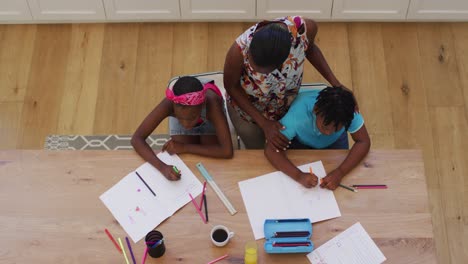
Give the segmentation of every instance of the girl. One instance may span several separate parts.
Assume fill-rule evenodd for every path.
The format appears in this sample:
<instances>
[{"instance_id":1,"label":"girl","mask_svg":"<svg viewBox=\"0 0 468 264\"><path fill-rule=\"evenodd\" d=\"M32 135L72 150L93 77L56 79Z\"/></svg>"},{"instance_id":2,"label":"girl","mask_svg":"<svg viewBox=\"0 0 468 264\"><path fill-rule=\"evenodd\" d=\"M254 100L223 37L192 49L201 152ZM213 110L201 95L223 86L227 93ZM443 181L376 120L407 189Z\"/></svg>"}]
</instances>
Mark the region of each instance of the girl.
<instances>
[{"instance_id":1,"label":"girl","mask_svg":"<svg viewBox=\"0 0 468 264\"><path fill-rule=\"evenodd\" d=\"M162 150L172 154L190 153L217 158L232 158L233 154L233 150L230 133L224 109L224 101L221 93L218 87L212 81L203 85L196 77L185 76L177 80L173 87L166 89L166 96L143 121L134 134L131 141L132 145L138 154L162 173L168 180L179 180L181 175L174 170L172 166L164 163L156 156L150 146L146 143L146 139L166 117L169 117L169 124L171 139L163 146Z\"/></svg>"}]
</instances>

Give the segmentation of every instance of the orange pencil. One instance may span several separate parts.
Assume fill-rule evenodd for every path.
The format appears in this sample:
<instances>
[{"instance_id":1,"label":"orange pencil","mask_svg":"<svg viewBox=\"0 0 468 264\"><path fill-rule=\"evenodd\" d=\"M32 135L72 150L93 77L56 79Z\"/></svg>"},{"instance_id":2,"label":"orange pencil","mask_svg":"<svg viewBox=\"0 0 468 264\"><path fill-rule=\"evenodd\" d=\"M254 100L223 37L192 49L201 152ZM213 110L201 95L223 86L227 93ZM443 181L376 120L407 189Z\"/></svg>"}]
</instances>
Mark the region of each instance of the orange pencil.
<instances>
[{"instance_id":1,"label":"orange pencil","mask_svg":"<svg viewBox=\"0 0 468 264\"><path fill-rule=\"evenodd\" d=\"M310 174L313 175L312 167L309 167ZM320 180L320 184L322 184L323 179L322 178L318 179Z\"/></svg>"}]
</instances>

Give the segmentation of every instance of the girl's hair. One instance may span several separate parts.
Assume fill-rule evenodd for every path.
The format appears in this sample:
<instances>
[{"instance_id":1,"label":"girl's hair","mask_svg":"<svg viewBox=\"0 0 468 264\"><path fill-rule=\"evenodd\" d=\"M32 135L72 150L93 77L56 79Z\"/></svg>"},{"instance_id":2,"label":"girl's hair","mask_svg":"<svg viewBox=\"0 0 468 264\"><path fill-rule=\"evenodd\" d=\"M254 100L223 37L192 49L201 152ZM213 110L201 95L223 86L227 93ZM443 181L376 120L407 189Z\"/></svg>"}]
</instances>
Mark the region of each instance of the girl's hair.
<instances>
[{"instance_id":1,"label":"girl's hair","mask_svg":"<svg viewBox=\"0 0 468 264\"><path fill-rule=\"evenodd\" d=\"M203 90L203 86L202 84L197 78L189 76L185 76L180 78L179 78L175 83L173 87L173 92L176 96L192 92L195 92Z\"/></svg>"},{"instance_id":2,"label":"girl's hair","mask_svg":"<svg viewBox=\"0 0 468 264\"><path fill-rule=\"evenodd\" d=\"M271 23L262 27L259 31L255 32L249 47L249 51L255 64L262 67L274 66L277 67L283 64L289 55L292 43L290 31L277 23Z\"/></svg>"},{"instance_id":3,"label":"girl's hair","mask_svg":"<svg viewBox=\"0 0 468 264\"><path fill-rule=\"evenodd\" d=\"M351 92L340 87L328 87L320 91L315 104L316 110L316 114L323 115L324 119L324 125L328 125L333 123L335 127L335 132L340 124L344 126L347 131L354 117L354 115L356 104L355 98Z\"/></svg>"}]
</instances>

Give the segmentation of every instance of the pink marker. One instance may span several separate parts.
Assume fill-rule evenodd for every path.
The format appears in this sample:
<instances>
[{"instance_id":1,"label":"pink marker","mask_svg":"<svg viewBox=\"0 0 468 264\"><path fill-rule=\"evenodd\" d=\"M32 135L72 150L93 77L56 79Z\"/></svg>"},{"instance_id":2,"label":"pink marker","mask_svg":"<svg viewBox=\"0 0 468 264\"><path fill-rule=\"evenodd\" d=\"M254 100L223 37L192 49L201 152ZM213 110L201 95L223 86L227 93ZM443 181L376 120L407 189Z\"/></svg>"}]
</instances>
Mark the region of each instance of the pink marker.
<instances>
[{"instance_id":1,"label":"pink marker","mask_svg":"<svg viewBox=\"0 0 468 264\"><path fill-rule=\"evenodd\" d=\"M145 263L147 256L148 249L146 246L145 249L142 260L142 264L146 264Z\"/></svg>"},{"instance_id":2,"label":"pink marker","mask_svg":"<svg viewBox=\"0 0 468 264\"><path fill-rule=\"evenodd\" d=\"M197 204L193 198L193 196L189 193L188 193L190 197L192 202L195 207L196 210L202 219L205 224L207 223L205 218L200 210L200 209Z\"/></svg>"},{"instance_id":3,"label":"pink marker","mask_svg":"<svg viewBox=\"0 0 468 264\"><path fill-rule=\"evenodd\" d=\"M203 202L203 198L205 193L206 187L206 180L203 185L203 187L200 201L199 206L198 206L200 210L202 210Z\"/></svg>"},{"instance_id":4,"label":"pink marker","mask_svg":"<svg viewBox=\"0 0 468 264\"><path fill-rule=\"evenodd\" d=\"M208 264L212 264L217 262L228 257L227 253L226 255L222 256L207 263Z\"/></svg>"}]
</instances>

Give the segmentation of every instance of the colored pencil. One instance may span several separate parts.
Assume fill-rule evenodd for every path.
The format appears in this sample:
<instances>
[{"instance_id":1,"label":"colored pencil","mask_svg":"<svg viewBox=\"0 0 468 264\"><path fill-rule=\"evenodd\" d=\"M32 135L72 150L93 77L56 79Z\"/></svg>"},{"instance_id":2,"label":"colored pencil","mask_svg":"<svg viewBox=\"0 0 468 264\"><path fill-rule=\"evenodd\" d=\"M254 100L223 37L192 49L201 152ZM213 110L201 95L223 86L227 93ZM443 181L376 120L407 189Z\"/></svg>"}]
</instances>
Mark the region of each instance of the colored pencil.
<instances>
[{"instance_id":1,"label":"colored pencil","mask_svg":"<svg viewBox=\"0 0 468 264\"><path fill-rule=\"evenodd\" d=\"M146 246L145 248L142 260L142 264L146 264L145 263L147 256L148 249Z\"/></svg>"},{"instance_id":2,"label":"colored pencil","mask_svg":"<svg viewBox=\"0 0 468 264\"><path fill-rule=\"evenodd\" d=\"M161 243L165 240L163 239L162 239L158 241L151 246L151 248L154 248L161 244L163 244Z\"/></svg>"},{"instance_id":3,"label":"colored pencil","mask_svg":"<svg viewBox=\"0 0 468 264\"><path fill-rule=\"evenodd\" d=\"M206 187L206 180L203 185L202 193L199 205L200 210L202 209L203 205L203 198L205 193Z\"/></svg>"},{"instance_id":4,"label":"colored pencil","mask_svg":"<svg viewBox=\"0 0 468 264\"><path fill-rule=\"evenodd\" d=\"M375 184L376 185L372 184L361 184L357 185L352 185L352 187L357 188L364 188L362 189L369 188L381 188L385 189L388 188L387 185Z\"/></svg>"},{"instance_id":5,"label":"colored pencil","mask_svg":"<svg viewBox=\"0 0 468 264\"><path fill-rule=\"evenodd\" d=\"M310 232L306 231L290 231L288 232L275 232L274 235L275 233L274 237L305 237L310 235Z\"/></svg>"},{"instance_id":6,"label":"colored pencil","mask_svg":"<svg viewBox=\"0 0 468 264\"><path fill-rule=\"evenodd\" d=\"M181 172L176 168L178 167L174 166L172 167L174 171L178 174Z\"/></svg>"},{"instance_id":7,"label":"colored pencil","mask_svg":"<svg viewBox=\"0 0 468 264\"><path fill-rule=\"evenodd\" d=\"M227 253L226 255L222 256L207 263L208 264L212 264L217 262L227 257L228 257Z\"/></svg>"},{"instance_id":8,"label":"colored pencil","mask_svg":"<svg viewBox=\"0 0 468 264\"><path fill-rule=\"evenodd\" d=\"M197 204L193 198L193 197L189 192L189 195L193 204L194 205L196 210L199 214L205 224L207 223L205 218L199 208Z\"/></svg>"},{"instance_id":9,"label":"colored pencil","mask_svg":"<svg viewBox=\"0 0 468 264\"><path fill-rule=\"evenodd\" d=\"M353 192L357 192L357 190L348 186L341 184L338 185L343 188L344 188Z\"/></svg>"},{"instance_id":10,"label":"colored pencil","mask_svg":"<svg viewBox=\"0 0 468 264\"><path fill-rule=\"evenodd\" d=\"M120 253L122 253L122 250L121 249L113 237L108 230L109 229L105 229L105 231L110 240L111 240Z\"/></svg>"},{"instance_id":11,"label":"colored pencil","mask_svg":"<svg viewBox=\"0 0 468 264\"><path fill-rule=\"evenodd\" d=\"M292 222L301 222L308 221L308 219L300 218L295 219L291 218L293 219L276 219L275 222L277 223Z\"/></svg>"},{"instance_id":12,"label":"colored pencil","mask_svg":"<svg viewBox=\"0 0 468 264\"><path fill-rule=\"evenodd\" d=\"M140 179L151 192L155 197L156 195L146 182L144 180L136 170L135 172Z\"/></svg>"},{"instance_id":13,"label":"colored pencil","mask_svg":"<svg viewBox=\"0 0 468 264\"><path fill-rule=\"evenodd\" d=\"M205 209L204 207L205 213L205 218L207 222L209 221L208 218L208 214L207 203L207 199L205 193L203 196L204 205Z\"/></svg>"},{"instance_id":14,"label":"colored pencil","mask_svg":"<svg viewBox=\"0 0 468 264\"><path fill-rule=\"evenodd\" d=\"M387 187L385 186L358 186L353 188L357 189L387 189Z\"/></svg>"},{"instance_id":15,"label":"colored pencil","mask_svg":"<svg viewBox=\"0 0 468 264\"><path fill-rule=\"evenodd\" d=\"M273 243L273 247L291 247L306 246L310 246L310 243L308 242L283 242L279 243Z\"/></svg>"},{"instance_id":16,"label":"colored pencil","mask_svg":"<svg viewBox=\"0 0 468 264\"><path fill-rule=\"evenodd\" d=\"M127 264L129 264L128 258L127 257L126 252L124 248L120 237L119 236L118 240L124 256L126 263Z\"/></svg>"},{"instance_id":17,"label":"colored pencil","mask_svg":"<svg viewBox=\"0 0 468 264\"><path fill-rule=\"evenodd\" d=\"M150 241L146 242L147 245L153 245L158 243L163 240L165 239L160 239L162 240Z\"/></svg>"},{"instance_id":18,"label":"colored pencil","mask_svg":"<svg viewBox=\"0 0 468 264\"><path fill-rule=\"evenodd\" d=\"M126 240L128 248L130 252L132 258L133 264L136 264L135 258L131 247L130 242L127 236L126 239Z\"/></svg>"}]
</instances>

